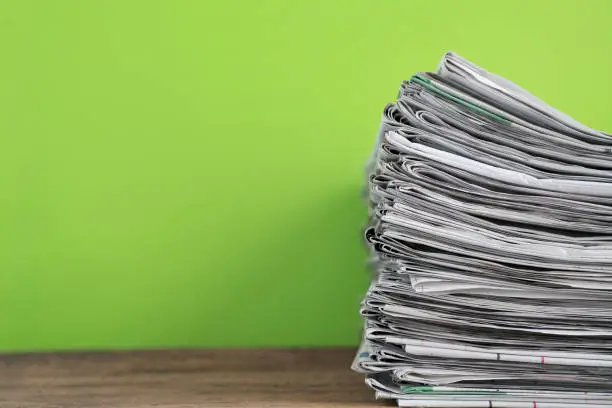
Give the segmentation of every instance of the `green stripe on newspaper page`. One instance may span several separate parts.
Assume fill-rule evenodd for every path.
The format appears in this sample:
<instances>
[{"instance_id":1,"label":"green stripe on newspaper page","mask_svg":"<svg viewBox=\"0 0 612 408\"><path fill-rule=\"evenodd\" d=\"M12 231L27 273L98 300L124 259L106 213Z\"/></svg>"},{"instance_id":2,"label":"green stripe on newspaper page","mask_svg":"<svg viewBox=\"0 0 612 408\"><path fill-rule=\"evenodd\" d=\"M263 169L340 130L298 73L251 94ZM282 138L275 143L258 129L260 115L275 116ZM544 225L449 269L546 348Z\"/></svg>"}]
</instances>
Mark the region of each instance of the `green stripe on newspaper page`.
<instances>
[{"instance_id":1,"label":"green stripe on newspaper page","mask_svg":"<svg viewBox=\"0 0 612 408\"><path fill-rule=\"evenodd\" d=\"M430 79L418 74L416 74L411 77L410 81L414 82L422 86L432 92L452 100L456 103L475 111L495 121L507 124L512 122L503 117L464 100L447 92L440 89L432 83Z\"/></svg>"},{"instance_id":2,"label":"green stripe on newspaper page","mask_svg":"<svg viewBox=\"0 0 612 408\"><path fill-rule=\"evenodd\" d=\"M436 387L428 386L402 386L401 389L402 393L409 394L417 394L440 395L507 395L507 392L495 391L488 391L484 390L480 391L440 391L436 390Z\"/></svg>"}]
</instances>

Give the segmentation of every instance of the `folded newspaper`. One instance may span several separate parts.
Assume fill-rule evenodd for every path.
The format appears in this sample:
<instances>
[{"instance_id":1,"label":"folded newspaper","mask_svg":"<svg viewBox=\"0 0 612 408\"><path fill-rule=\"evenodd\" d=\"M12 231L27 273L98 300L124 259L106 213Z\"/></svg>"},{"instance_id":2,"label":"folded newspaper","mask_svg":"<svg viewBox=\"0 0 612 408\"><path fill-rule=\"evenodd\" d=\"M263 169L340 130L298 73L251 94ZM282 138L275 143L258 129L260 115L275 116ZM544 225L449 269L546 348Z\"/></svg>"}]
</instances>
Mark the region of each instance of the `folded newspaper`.
<instances>
[{"instance_id":1,"label":"folded newspaper","mask_svg":"<svg viewBox=\"0 0 612 408\"><path fill-rule=\"evenodd\" d=\"M369 221L364 238L370 250L373 280L362 303L361 313L365 321L363 339L352 369L366 374L366 382L380 398L396 399L400 407L549 408L612 407L612 135L589 128L558 111L507 80L483 70L450 51L444 55L435 73L419 73L402 83L396 103L385 106L376 142L367 166Z\"/></svg>"}]
</instances>

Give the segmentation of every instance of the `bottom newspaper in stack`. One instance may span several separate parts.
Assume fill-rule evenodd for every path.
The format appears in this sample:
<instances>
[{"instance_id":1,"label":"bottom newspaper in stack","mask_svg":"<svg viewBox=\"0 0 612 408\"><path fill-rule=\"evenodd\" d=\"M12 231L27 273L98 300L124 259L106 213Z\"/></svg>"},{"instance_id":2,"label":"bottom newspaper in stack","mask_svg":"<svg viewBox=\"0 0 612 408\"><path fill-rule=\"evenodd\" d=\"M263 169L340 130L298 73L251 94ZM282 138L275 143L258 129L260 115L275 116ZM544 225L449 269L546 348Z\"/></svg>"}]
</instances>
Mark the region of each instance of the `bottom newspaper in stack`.
<instances>
[{"instance_id":1,"label":"bottom newspaper in stack","mask_svg":"<svg viewBox=\"0 0 612 408\"><path fill-rule=\"evenodd\" d=\"M436 73L420 73L402 84L397 102L385 107L377 141L368 168L370 220L365 232L375 276L360 309L365 321L363 340L352 369L366 374L366 382L380 398L397 399L399 407L563 408L612 406L612 136L589 128L560 113L513 84L482 69L452 53L445 54Z\"/></svg>"}]
</instances>

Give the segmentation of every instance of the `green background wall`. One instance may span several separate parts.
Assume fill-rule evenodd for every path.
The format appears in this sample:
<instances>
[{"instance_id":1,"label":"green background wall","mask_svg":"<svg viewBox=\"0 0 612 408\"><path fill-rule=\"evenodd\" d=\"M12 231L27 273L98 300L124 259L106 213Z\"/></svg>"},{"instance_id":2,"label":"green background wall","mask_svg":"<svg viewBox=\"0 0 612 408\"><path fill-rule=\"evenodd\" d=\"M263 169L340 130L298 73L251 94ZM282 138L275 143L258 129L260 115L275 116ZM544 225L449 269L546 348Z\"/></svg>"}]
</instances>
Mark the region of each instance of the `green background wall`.
<instances>
[{"instance_id":1,"label":"green background wall","mask_svg":"<svg viewBox=\"0 0 612 408\"><path fill-rule=\"evenodd\" d=\"M359 233L366 214L359 197L363 164L375 136L382 106L395 98L399 82L419 70L434 70L442 53L450 49L499 74L514 80L563 111L590 125L612 131L612 25L612 1L329 1L159 1L147 0L3 1L0 9L0 350L197 346L355 345L359 334L358 302L368 283Z\"/></svg>"}]
</instances>

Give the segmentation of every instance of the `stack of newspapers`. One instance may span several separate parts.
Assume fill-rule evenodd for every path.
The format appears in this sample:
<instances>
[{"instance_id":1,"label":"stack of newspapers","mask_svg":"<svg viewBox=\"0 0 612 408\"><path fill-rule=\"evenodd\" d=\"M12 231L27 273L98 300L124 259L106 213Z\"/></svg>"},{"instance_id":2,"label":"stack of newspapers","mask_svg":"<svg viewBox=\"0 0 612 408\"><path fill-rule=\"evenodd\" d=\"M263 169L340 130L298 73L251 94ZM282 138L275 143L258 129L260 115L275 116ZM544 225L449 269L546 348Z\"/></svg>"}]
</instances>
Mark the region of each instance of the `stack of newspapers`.
<instances>
[{"instance_id":1,"label":"stack of newspapers","mask_svg":"<svg viewBox=\"0 0 612 408\"><path fill-rule=\"evenodd\" d=\"M365 323L363 339L352 369L366 374L366 382L380 398L396 399L401 407L547 408L612 407L612 135L588 127L557 111L516 85L450 52L444 55L436 72L418 73L401 85L397 101L384 107L378 138L367 167L369 220L364 237L371 254L373 281L360 307Z\"/></svg>"}]
</instances>

